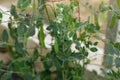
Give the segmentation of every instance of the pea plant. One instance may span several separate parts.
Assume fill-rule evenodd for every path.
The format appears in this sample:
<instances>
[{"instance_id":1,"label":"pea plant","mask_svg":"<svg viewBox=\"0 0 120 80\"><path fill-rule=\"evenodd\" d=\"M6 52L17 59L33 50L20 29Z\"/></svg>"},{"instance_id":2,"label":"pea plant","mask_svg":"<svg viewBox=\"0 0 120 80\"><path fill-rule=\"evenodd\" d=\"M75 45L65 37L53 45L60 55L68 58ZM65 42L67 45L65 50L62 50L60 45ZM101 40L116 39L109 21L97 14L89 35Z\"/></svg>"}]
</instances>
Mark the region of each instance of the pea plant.
<instances>
[{"instance_id":1,"label":"pea plant","mask_svg":"<svg viewBox=\"0 0 120 80\"><path fill-rule=\"evenodd\" d=\"M105 60L105 64L104 64L108 70L109 71L103 71L105 75L105 79L110 80L119 80L120 78L119 73L120 75L120 42L113 40L115 41L111 40L107 39L109 40L105 40L105 43L107 48L106 52L107 52L105 56L106 57ZM110 24L109 22L109 27L107 28L112 29L115 27L116 21L120 19L119 11L120 7L120 0L116 0L117 2L117 8L112 7L110 12L112 16L111 17Z\"/></svg>"},{"instance_id":2,"label":"pea plant","mask_svg":"<svg viewBox=\"0 0 120 80\"><path fill-rule=\"evenodd\" d=\"M89 17L86 21L77 21L73 16L74 9L79 5L78 1L72 0L71 0L69 5L59 4L57 4L55 8L51 7L51 9L54 13L54 15L55 19L51 19L49 15L49 11L46 6L46 1L44 0L18 0L17 5L18 6L12 5L11 5L9 21L8 20L8 25L9 33L5 30L3 31L2 36L2 45L7 47L8 50L12 58L8 65L4 65L2 61L0 61L0 76L1 76L0 80L11 80L15 79L24 80L83 80L83 76L86 69L86 65L89 64L90 60L88 58L89 51L96 52L97 50L96 45L97 47L98 42L94 42L90 40L93 36L97 35L97 31L100 31L100 27L98 21L98 12L94 10L94 23L91 22ZM44 22L45 16L44 18L43 14L45 11L49 20L48 22L49 26L48 25L47 29L52 37L52 38L51 51L45 56L42 55L42 51L39 51L39 49L42 50L41 48L47 49L45 45L44 38L45 40L44 26L42 25L46 24ZM37 35L39 42L39 48L34 48L32 55L30 55L27 49L27 44L29 37L34 36L36 32L36 28L38 30L38 34ZM13 44L9 42L9 37L11 36L13 40ZM43 69L41 71L41 67L37 67L40 69L38 70L36 69L37 65L42 65ZM72 50L71 47L74 43L76 50ZM76 32L80 30L80 35L78 38ZM0 12L0 20L2 17L2 12ZM41 63L36 63L36 61L40 62Z\"/></svg>"}]
</instances>

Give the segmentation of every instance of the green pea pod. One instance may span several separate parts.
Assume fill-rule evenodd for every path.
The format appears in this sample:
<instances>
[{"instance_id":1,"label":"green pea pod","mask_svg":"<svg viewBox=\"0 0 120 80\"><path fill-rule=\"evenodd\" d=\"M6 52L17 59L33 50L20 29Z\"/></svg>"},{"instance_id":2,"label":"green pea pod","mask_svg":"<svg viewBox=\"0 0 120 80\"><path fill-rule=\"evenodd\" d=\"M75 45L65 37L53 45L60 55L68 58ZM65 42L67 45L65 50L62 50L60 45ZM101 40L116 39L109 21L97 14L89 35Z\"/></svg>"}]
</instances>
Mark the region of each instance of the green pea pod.
<instances>
[{"instance_id":1,"label":"green pea pod","mask_svg":"<svg viewBox=\"0 0 120 80\"><path fill-rule=\"evenodd\" d=\"M58 53L59 51L59 49L57 39L55 39L54 48L55 52Z\"/></svg>"},{"instance_id":2,"label":"green pea pod","mask_svg":"<svg viewBox=\"0 0 120 80\"><path fill-rule=\"evenodd\" d=\"M3 16L1 12L0 13L0 20L1 20Z\"/></svg>"},{"instance_id":3,"label":"green pea pod","mask_svg":"<svg viewBox=\"0 0 120 80\"><path fill-rule=\"evenodd\" d=\"M7 31L5 29L2 34L2 37L3 41L8 42L9 37Z\"/></svg>"},{"instance_id":4,"label":"green pea pod","mask_svg":"<svg viewBox=\"0 0 120 80\"><path fill-rule=\"evenodd\" d=\"M43 27L41 27L41 28L38 35L39 40L40 44L43 48L45 48L44 37Z\"/></svg>"},{"instance_id":5,"label":"green pea pod","mask_svg":"<svg viewBox=\"0 0 120 80\"><path fill-rule=\"evenodd\" d=\"M120 0L117 0L117 4L120 9Z\"/></svg>"},{"instance_id":6,"label":"green pea pod","mask_svg":"<svg viewBox=\"0 0 120 80\"><path fill-rule=\"evenodd\" d=\"M114 15L113 14L110 24L110 28L113 28L115 24L116 20L116 16Z\"/></svg>"},{"instance_id":7,"label":"green pea pod","mask_svg":"<svg viewBox=\"0 0 120 80\"><path fill-rule=\"evenodd\" d=\"M94 22L96 26L96 29L99 30L100 28L98 18L98 12L95 12L94 15L94 21L96 22Z\"/></svg>"}]
</instances>

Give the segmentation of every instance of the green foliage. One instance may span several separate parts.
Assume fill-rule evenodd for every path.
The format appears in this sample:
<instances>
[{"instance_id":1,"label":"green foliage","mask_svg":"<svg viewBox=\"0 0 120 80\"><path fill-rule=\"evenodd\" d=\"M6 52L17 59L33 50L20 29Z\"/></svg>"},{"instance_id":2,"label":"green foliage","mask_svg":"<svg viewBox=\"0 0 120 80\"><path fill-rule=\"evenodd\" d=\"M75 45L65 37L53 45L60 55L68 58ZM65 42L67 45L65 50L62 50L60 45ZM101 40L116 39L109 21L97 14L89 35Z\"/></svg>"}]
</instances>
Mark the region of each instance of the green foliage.
<instances>
[{"instance_id":1,"label":"green foliage","mask_svg":"<svg viewBox=\"0 0 120 80\"><path fill-rule=\"evenodd\" d=\"M1 78L0 79L1 80L9 80L11 78L12 74L13 73L9 72L4 74L3 74Z\"/></svg>"},{"instance_id":2,"label":"green foliage","mask_svg":"<svg viewBox=\"0 0 120 80\"><path fill-rule=\"evenodd\" d=\"M119 70L117 71L111 70L110 72L105 74L105 79L103 80L119 80L120 78L119 74L120 74Z\"/></svg>"},{"instance_id":3,"label":"green foliage","mask_svg":"<svg viewBox=\"0 0 120 80\"><path fill-rule=\"evenodd\" d=\"M110 24L110 28L113 28L115 24L116 20L116 16L114 15L112 15L112 18Z\"/></svg>"},{"instance_id":4,"label":"green foliage","mask_svg":"<svg viewBox=\"0 0 120 80\"><path fill-rule=\"evenodd\" d=\"M116 68L120 68L120 58L118 56L115 60L115 64Z\"/></svg>"},{"instance_id":5,"label":"green foliage","mask_svg":"<svg viewBox=\"0 0 120 80\"><path fill-rule=\"evenodd\" d=\"M31 4L31 0L18 0L17 4L17 8L21 8L19 9L23 10L28 6Z\"/></svg>"},{"instance_id":6,"label":"green foliage","mask_svg":"<svg viewBox=\"0 0 120 80\"><path fill-rule=\"evenodd\" d=\"M0 13L0 23L1 21L3 16L1 12Z\"/></svg>"},{"instance_id":7,"label":"green foliage","mask_svg":"<svg viewBox=\"0 0 120 80\"><path fill-rule=\"evenodd\" d=\"M0 61L0 70L3 66L3 61Z\"/></svg>"},{"instance_id":8,"label":"green foliage","mask_svg":"<svg viewBox=\"0 0 120 80\"><path fill-rule=\"evenodd\" d=\"M27 37L33 36L35 33L35 26L29 26L31 27L27 29L26 33L25 33Z\"/></svg>"},{"instance_id":9,"label":"green foliage","mask_svg":"<svg viewBox=\"0 0 120 80\"><path fill-rule=\"evenodd\" d=\"M100 28L98 21L98 12L96 12L98 11L94 12L94 22L95 20L94 24L96 25L96 29L99 30Z\"/></svg>"},{"instance_id":10,"label":"green foliage","mask_svg":"<svg viewBox=\"0 0 120 80\"><path fill-rule=\"evenodd\" d=\"M9 39L7 31L5 29L2 34L2 39L4 42L8 42L8 37Z\"/></svg>"},{"instance_id":11,"label":"green foliage","mask_svg":"<svg viewBox=\"0 0 120 80\"><path fill-rule=\"evenodd\" d=\"M11 15L15 18L18 18L18 15L16 11L16 7L13 5L11 5L11 10L10 11Z\"/></svg>"},{"instance_id":12,"label":"green foliage","mask_svg":"<svg viewBox=\"0 0 120 80\"><path fill-rule=\"evenodd\" d=\"M3 16L1 12L0 11L0 20Z\"/></svg>"},{"instance_id":13,"label":"green foliage","mask_svg":"<svg viewBox=\"0 0 120 80\"><path fill-rule=\"evenodd\" d=\"M23 80L75 80L83 80L83 76L86 69L86 65L89 64L90 60L88 58L89 51L94 52L92 53L97 52L97 48L96 47L98 43L99 42L94 42L90 40L93 36L97 34L100 29L99 20L99 13L105 13L105 12L113 9L110 6L106 7L103 2L100 4L99 9L98 11L94 9L91 5L87 4L90 10L91 9L92 9L94 17L94 23L91 22L89 17L86 21L77 21L73 16L73 12L76 6L78 6L78 2L74 0L71 0L70 5L58 4L56 7L53 12L55 12L55 19L50 19L48 28L47 29L52 37L52 42L54 42L55 43L51 44L52 49L50 53L45 56L42 56L43 53L41 53L43 49L47 49L45 45L44 38L45 38L43 25L44 19L43 14L40 14L46 10L48 9L45 5L45 0L38 0L38 5L35 1L27 0L18 0L17 5L18 6L12 5L11 4L10 15L10 20L8 24L9 30L10 35L14 41L15 42L11 45L5 45L7 46L9 51L12 58L12 59L7 66L6 72L3 68L3 63L4 62L0 61L0 71L2 71L2 76L0 72L0 80L7 80L12 79L13 72L14 73L18 75L18 76L23 78ZM106 61L108 64L108 66L110 66L114 63L116 68L119 68L120 66L119 49L120 51L119 43L115 43L111 41L112 42L107 42L110 44L106 44L109 46L108 50L111 55L107 55ZM28 38L34 35L36 30L37 28L38 30L38 35L39 44L41 47L40 52L37 47L35 48L32 55L29 55L29 53L27 50L27 44ZM112 71L108 74L105 74L106 78L106 79L111 80L119 79L119 75L118 77L119 72ZM4 43L9 44L9 36L6 30L4 30L2 34L2 38ZM110 28L111 28L115 25L116 18L120 18L117 11L113 14L112 20L111 18ZM37 66L35 66L36 64L40 65L43 64L44 70L42 71L37 72L36 69ZM32 14L28 12L27 14L22 11L25 11L29 6L33 6L32 7L33 10L30 11L34 14ZM75 47L76 51L72 51L71 49L71 45L72 45L75 44ZM82 32L78 38L76 33L78 31ZM114 58L111 56L113 54L118 56ZM2 17L2 13L0 13L0 20ZM109 76L114 75L114 79L112 76L112 78ZM20 12L16 10L18 10L19 8ZM35 62L38 61L38 63Z\"/></svg>"},{"instance_id":14,"label":"green foliage","mask_svg":"<svg viewBox=\"0 0 120 80\"><path fill-rule=\"evenodd\" d=\"M93 52L96 52L97 50L97 48L95 47L93 47L89 49Z\"/></svg>"}]
</instances>

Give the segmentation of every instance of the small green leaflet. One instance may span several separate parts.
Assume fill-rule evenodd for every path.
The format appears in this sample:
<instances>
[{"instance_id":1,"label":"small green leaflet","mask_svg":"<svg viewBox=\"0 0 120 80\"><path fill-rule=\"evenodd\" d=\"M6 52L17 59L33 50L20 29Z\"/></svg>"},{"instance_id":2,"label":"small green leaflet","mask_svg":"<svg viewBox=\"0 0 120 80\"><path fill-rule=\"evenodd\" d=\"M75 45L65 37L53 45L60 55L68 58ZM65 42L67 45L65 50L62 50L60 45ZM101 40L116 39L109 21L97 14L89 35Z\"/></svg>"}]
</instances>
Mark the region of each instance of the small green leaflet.
<instances>
[{"instance_id":1,"label":"small green leaflet","mask_svg":"<svg viewBox=\"0 0 120 80\"><path fill-rule=\"evenodd\" d=\"M17 7L23 10L24 9L31 4L31 0L18 0L17 5Z\"/></svg>"},{"instance_id":2,"label":"small green leaflet","mask_svg":"<svg viewBox=\"0 0 120 80\"><path fill-rule=\"evenodd\" d=\"M20 37L24 36L24 35L27 30L27 29L25 25L19 25L17 29L17 36L21 36Z\"/></svg>"},{"instance_id":3,"label":"small green leaflet","mask_svg":"<svg viewBox=\"0 0 120 80\"><path fill-rule=\"evenodd\" d=\"M112 66L113 62L113 57L114 56L106 55L105 62L106 64L105 65L109 67Z\"/></svg>"},{"instance_id":4,"label":"small green leaflet","mask_svg":"<svg viewBox=\"0 0 120 80\"><path fill-rule=\"evenodd\" d=\"M26 54L27 52L25 49L24 44L21 42L16 41L15 44L15 49L19 56L22 56Z\"/></svg>"},{"instance_id":5,"label":"small green leaflet","mask_svg":"<svg viewBox=\"0 0 120 80\"><path fill-rule=\"evenodd\" d=\"M92 45L97 46L98 44L98 42L94 42L94 44Z\"/></svg>"},{"instance_id":6,"label":"small green leaflet","mask_svg":"<svg viewBox=\"0 0 120 80\"><path fill-rule=\"evenodd\" d=\"M102 12L104 13L101 13L101 17L103 22L106 22L107 21L106 16L106 12Z\"/></svg>"},{"instance_id":7,"label":"small green leaflet","mask_svg":"<svg viewBox=\"0 0 120 80\"><path fill-rule=\"evenodd\" d=\"M34 50L34 54L33 54L32 58L35 62L36 58L37 60L39 56L39 53L36 47Z\"/></svg>"},{"instance_id":8,"label":"small green leaflet","mask_svg":"<svg viewBox=\"0 0 120 80\"><path fill-rule=\"evenodd\" d=\"M32 36L35 34L35 27L34 26L30 26L27 31L26 34L27 37Z\"/></svg>"},{"instance_id":9,"label":"small green leaflet","mask_svg":"<svg viewBox=\"0 0 120 80\"><path fill-rule=\"evenodd\" d=\"M54 49L57 54L59 52L58 41L57 43L57 38L55 38Z\"/></svg>"},{"instance_id":10,"label":"small green leaflet","mask_svg":"<svg viewBox=\"0 0 120 80\"><path fill-rule=\"evenodd\" d=\"M115 60L115 64L116 68L120 68L120 58L118 56Z\"/></svg>"},{"instance_id":11,"label":"small green leaflet","mask_svg":"<svg viewBox=\"0 0 120 80\"><path fill-rule=\"evenodd\" d=\"M3 66L3 61L0 61L0 70Z\"/></svg>"},{"instance_id":12,"label":"small green leaflet","mask_svg":"<svg viewBox=\"0 0 120 80\"><path fill-rule=\"evenodd\" d=\"M1 76L0 80L10 80L10 79L12 75L12 73L11 72L7 72L5 73Z\"/></svg>"},{"instance_id":13,"label":"small green leaflet","mask_svg":"<svg viewBox=\"0 0 120 80\"><path fill-rule=\"evenodd\" d=\"M38 36L40 43L40 45L44 48L45 48L44 37L43 27L41 27L39 32Z\"/></svg>"},{"instance_id":14,"label":"small green leaflet","mask_svg":"<svg viewBox=\"0 0 120 80\"><path fill-rule=\"evenodd\" d=\"M93 52L96 52L98 49L95 47L93 47L89 49Z\"/></svg>"},{"instance_id":15,"label":"small green leaflet","mask_svg":"<svg viewBox=\"0 0 120 80\"><path fill-rule=\"evenodd\" d=\"M120 0L117 0L117 4L120 9Z\"/></svg>"},{"instance_id":16,"label":"small green leaflet","mask_svg":"<svg viewBox=\"0 0 120 80\"><path fill-rule=\"evenodd\" d=\"M1 12L0 13L0 23L1 21L3 16Z\"/></svg>"},{"instance_id":17,"label":"small green leaflet","mask_svg":"<svg viewBox=\"0 0 120 80\"><path fill-rule=\"evenodd\" d=\"M2 34L2 38L4 42L8 42L8 37L9 39L7 31L5 29Z\"/></svg>"},{"instance_id":18,"label":"small green leaflet","mask_svg":"<svg viewBox=\"0 0 120 80\"><path fill-rule=\"evenodd\" d=\"M13 17L14 15L14 18L18 18L18 16L16 10L16 6L15 5L11 5L11 7L10 12Z\"/></svg>"}]
</instances>

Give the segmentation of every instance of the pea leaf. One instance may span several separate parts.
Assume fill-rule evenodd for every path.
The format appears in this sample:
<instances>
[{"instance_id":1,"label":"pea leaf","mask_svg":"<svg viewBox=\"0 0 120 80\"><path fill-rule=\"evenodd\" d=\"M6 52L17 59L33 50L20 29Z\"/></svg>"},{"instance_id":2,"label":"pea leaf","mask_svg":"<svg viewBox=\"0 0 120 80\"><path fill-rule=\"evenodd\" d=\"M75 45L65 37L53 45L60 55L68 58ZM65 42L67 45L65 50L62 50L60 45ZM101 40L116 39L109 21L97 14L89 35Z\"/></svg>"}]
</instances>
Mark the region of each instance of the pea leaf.
<instances>
[{"instance_id":1,"label":"pea leaf","mask_svg":"<svg viewBox=\"0 0 120 80\"><path fill-rule=\"evenodd\" d=\"M17 35L21 37L24 36L24 35L27 30L26 26L24 25L19 25L17 29Z\"/></svg>"},{"instance_id":2,"label":"pea leaf","mask_svg":"<svg viewBox=\"0 0 120 80\"><path fill-rule=\"evenodd\" d=\"M106 56L105 60L105 64L107 67L111 67L113 63L113 56L107 55Z\"/></svg>"},{"instance_id":3,"label":"pea leaf","mask_svg":"<svg viewBox=\"0 0 120 80\"><path fill-rule=\"evenodd\" d=\"M1 21L3 16L1 12L0 13L0 23Z\"/></svg>"},{"instance_id":4,"label":"pea leaf","mask_svg":"<svg viewBox=\"0 0 120 80\"><path fill-rule=\"evenodd\" d=\"M15 5L11 5L11 7L10 12L13 17L14 15L14 18L18 18L18 14L17 14Z\"/></svg>"},{"instance_id":5,"label":"pea leaf","mask_svg":"<svg viewBox=\"0 0 120 80\"><path fill-rule=\"evenodd\" d=\"M17 5L17 7L21 9L22 10L23 10L28 6L30 5L31 1L32 0L18 0Z\"/></svg>"},{"instance_id":6,"label":"pea leaf","mask_svg":"<svg viewBox=\"0 0 120 80\"><path fill-rule=\"evenodd\" d=\"M15 43L15 48L17 53L21 55L21 56L25 54L27 52L25 52L23 44L18 42L17 40Z\"/></svg>"},{"instance_id":7,"label":"pea leaf","mask_svg":"<svg viewBox=\"0 0 120 80\"><path fill-rule=\"evenodd\" d=\"M8 42L8 37L9 39L7 31L5 29L2 34L2 37L3 41Z\"/></svg>"},{"instance_id":8,"label":"pea leaf","mask_svg":"<svg viewBox=\"0 0 120 80\"><path fill-rule=\"evenodd\" d=\"M3 66L3 61L0 61L0 70Z\"/></svg>"},{"instance_id":9,"label":"pea leaf","mask_svg":"<svg viewBox=\"0 0 120 80\"><path fill-rule=\"evenodd\" d=\"M39 53L37 49L35 47L34 52L32 59L33 57L33 61L34 61L39 57Z\"/></svg>"},{"instance_id":10,"label":"pea leaf","mask_svg":"<svg viewBox=\"0 0 120 80\"><path fill-rule=\"evenodd\" d=\"M120 58L117 57L115 60L115 64L116 68L119 68L120 66Z\"/></svg>"},{"instance_id":11,"label":"pea leaf","mask_svg":"<svg viewBox=\"0 0 120 80\"><path fill-rule=\"evenodd\" d=\"M57 58L53 57L54 64L57 68L57 70L61 70L61 66L60 62Z\"/></svg>"},{"instance_id":12,"label":"pea leaf","mask_svg":"<svg viewBox=\"0 0 120 80\"><path fill-rule=\"evenodd\" d=\"M82 60L84 57L81 53L77 52L78 53L73 53L70 57L74 58L72 59L74 60L75 59Z\"/></svg>"},{"instance_id":13,"label":"pea leaf","mask_svg":"<svg viewBox=\"0 0 120 80\"><path fill-rule=\"evenodd\" d=\"M92 45L97 46L98 44L98 42L96 42Z\"/></svg>"},{"instance_id":14,"label":"pea leaf","mask_svg":"<svg viewBox=\"0 0 120 80\"><path fill-rule=\"evenodd\" d=\"M35 34L35 27L34 26L30 26L27 31L26 34L27 37L32 36Z\"/></svg>"},{"instance_id":15,"label":"pea leaf","mask_svg":"<svg viewBox=\"0 0 120 80\"><path fill-rule=\"evenodd\" d=\"M93 47L89 49L93 52L96 52L97 50L97 48L95 47Z\"/></svg>"},{"instance_id":16,"label":"pea leaf","mask_svg":"<svg viewBox=\"0 0 120 80\"><path fill-rule=\"evenodd\" d=\"M44 37L43 27L42 26L39 32L38 36L40 43L40 45L44 48L45 48Z\"/></svg>"},{"instance_id":17,"label":"pea leaf","mask_svg":"<svg viewBox=\"0 0 120 80\"><path fill-rule=\"evenodd\" d=\"M13 73L8 72L10 73L5 73L1 76L0 80L9 80L11 78L12 74Z\"/></svg>"}]
</instances>

